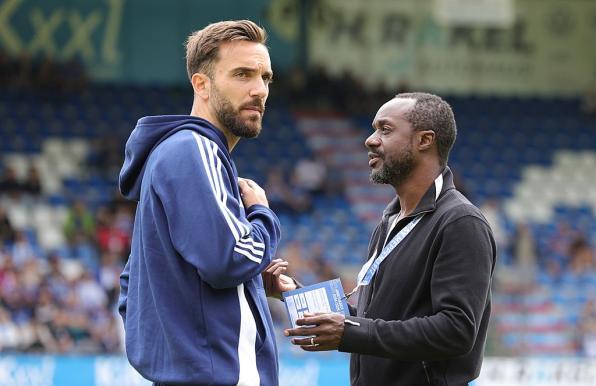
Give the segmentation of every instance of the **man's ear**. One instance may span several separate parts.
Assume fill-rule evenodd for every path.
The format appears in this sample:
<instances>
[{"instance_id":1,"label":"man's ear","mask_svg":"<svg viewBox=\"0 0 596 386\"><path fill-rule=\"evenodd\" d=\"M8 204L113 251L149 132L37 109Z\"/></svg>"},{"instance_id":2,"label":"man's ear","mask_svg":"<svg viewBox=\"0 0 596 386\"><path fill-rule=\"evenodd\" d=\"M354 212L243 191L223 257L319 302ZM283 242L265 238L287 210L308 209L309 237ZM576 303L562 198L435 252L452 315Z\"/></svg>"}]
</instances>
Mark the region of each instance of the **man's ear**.
<instances>
[{"instance_id":1,"label":"man's ear","mask_svg":"<svg viewBox=\"0 0 596 386\"><path fill-rule=\"evenodd\" d=\"M210 81L209 77L203 73L194 73L191 78L191 83L195 94L201 99L205 101L209 100Z\"/></svg>"},{"instance_id":2,"label":"man's ear","mask_svg":"<svg viewBox=\"0 0 596 386\"><path fill-rule=\"evenodd\" d=\"M432 130L426 130L422 131L418 132L419 139L418 148L420 151L424 151L430 149L433 145L435 142L435 132Z\"/></svg>"}]
</instances>

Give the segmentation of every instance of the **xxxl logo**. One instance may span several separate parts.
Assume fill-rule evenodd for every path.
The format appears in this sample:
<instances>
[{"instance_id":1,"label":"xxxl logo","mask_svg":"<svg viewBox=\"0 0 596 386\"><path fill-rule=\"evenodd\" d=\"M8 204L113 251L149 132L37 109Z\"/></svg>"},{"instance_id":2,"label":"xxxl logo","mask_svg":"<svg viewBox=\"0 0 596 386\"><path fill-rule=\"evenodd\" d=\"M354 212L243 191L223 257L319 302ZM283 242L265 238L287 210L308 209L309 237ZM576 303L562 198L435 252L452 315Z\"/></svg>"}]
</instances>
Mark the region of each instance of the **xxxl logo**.
<instances>
[{"instance_id":1,"label":"xxxl logo","mask_svg":"<svg viewBox=\"0 0 596 386\"><path fill-rule=\"evenodd\" d=\"M117 44L121 23L124 0L108 0L93 2L97 4L91 8L79 9L65 7L58 2L47 1L39 2L40 6L30 5L24 0L4 0L0 5L0 46L13 55L17 55L22 52L27 52L32 55L49 54L58 59L68 59L78 55L86 62L102 62L103 64L114 65L118 63L119 59ZM78 6L79 2L68 2L74 6Z\"/></svg>"}]
</instances>

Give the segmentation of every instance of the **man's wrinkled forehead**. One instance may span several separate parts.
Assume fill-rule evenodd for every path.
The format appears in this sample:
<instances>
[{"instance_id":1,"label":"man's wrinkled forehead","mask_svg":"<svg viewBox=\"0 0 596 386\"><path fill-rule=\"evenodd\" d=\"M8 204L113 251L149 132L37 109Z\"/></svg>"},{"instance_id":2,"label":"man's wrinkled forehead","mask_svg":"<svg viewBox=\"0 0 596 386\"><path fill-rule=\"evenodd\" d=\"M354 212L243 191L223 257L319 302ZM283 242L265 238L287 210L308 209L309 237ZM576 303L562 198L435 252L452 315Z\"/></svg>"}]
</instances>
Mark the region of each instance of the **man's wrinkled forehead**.
<instances>
[{"instance_id":1,"label":"man's wrinkled forehead","mask_svg":"<svg viewBox=\"0 0 596 386\"><path fill-rule=\"evenodd\" d=\"M271 72L271 63L267 47L260 43L245 41L231 41L222 43L219 48L217 63L225 66L238 67L247 67L257 69L263 72Z\"/></svg>"},{"instance_id":2,"label":"man's wrinkled forehead","mask_svg":"<svg viewBox=\"0 0 596 386\"><path fill-rule=\"evenodd\" d=\"M387 102L383 105L379 109L373 121L373 126L378 122L385 121L389 121L404 120L407 113L414 107L416 103L416 99L410 98L393 98Z\"/></svg>"}]
</instances>

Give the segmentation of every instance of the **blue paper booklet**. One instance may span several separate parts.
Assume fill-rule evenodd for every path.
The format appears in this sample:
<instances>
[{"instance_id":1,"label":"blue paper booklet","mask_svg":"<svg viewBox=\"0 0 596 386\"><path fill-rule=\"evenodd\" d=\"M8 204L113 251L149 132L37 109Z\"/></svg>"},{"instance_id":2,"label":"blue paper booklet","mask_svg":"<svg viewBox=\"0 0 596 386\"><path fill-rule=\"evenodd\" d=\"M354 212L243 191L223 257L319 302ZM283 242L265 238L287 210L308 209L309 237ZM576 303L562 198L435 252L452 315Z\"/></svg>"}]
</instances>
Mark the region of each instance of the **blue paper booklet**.
<instances>
[{"instance_id":1,"label":"blue paper booklet","mask_svg":"<svg viewBox=\"0 0 596 386\"><path fill-rule=\"evenodd\" d=\"M318 313L317 312L327 313L332 312L349 315L349 311L344 292L339 278L308 286L291 291L283 292L282 294L292 328L297 328L296 320L303 317L304 312Z\"/></svg>"}]
</instances>

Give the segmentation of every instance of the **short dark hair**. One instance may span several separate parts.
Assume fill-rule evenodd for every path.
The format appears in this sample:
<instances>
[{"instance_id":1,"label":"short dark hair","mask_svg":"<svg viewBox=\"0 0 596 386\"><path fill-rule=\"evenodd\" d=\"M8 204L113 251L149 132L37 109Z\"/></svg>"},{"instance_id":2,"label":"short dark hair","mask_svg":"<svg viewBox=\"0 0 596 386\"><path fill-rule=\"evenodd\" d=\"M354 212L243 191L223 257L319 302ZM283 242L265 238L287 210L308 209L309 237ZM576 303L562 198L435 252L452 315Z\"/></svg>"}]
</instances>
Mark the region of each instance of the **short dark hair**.
<instances>
[{"instance_id":1,"label":"short dark hair","mask_svg":"<svg viewBox=\"0 0 596 386\"><path fill-rule=\"evenodd\" d=\"M401 93L396 95L395 98L404 98L413 99L416 101L413 107L406 113L405 117L412 126L414 130L418 131L431 130L435 132L435 137L439 159L441 166L446 166L449 156L457 135L457 130L454 115L450 105L439 96L427 93L415 92L410 93Z\"/></svg>"},{"instance_id":2,"label":"short dark hair","mask_svg":"<svg viewBox=\"0 0 596 386\"><path fill-rule=\"evenodd\" d=\"M239 20L235 21L223 21L210 24L204 28L194 32L187 38L186 45L186 54L187 72L190 80L193 74L200 72L212 76L213 74L213 64L217 59L220 44L224 42L244 40L264 44L266 43L267 37L266 31L250 20Z\"/></svg>"}]
</instances>

